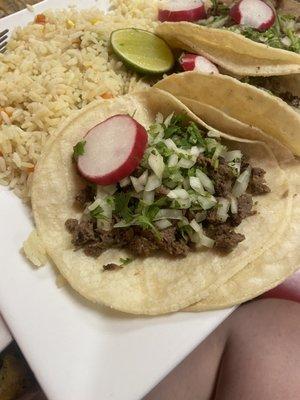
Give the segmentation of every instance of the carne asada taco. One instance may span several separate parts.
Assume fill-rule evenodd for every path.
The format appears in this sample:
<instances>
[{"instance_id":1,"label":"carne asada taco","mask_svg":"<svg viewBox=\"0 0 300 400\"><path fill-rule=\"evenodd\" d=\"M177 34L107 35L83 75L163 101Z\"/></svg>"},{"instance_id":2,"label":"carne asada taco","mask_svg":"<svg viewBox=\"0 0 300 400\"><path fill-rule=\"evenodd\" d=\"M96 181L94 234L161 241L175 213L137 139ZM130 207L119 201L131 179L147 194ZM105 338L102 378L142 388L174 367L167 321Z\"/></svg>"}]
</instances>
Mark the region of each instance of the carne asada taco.
<instances>
[{"instance_id":1,"label":"carne asada taco","mask_svg":"<svg viewBox=\"0 0 300 400\"><path fill-rule=\"evenodd\" d=\"M223 129L223 118L230 117L251 127L258 128L270 137L276 140L292 151L296 155L300 155L300 114L280 99L265 91L248 84L242 83L236 79L228 76L217 74L205 74L197 72L187 72L179 74L174 74L157 83L155 86L170 93L179 99L189 107L193 106L189 101L190 99L199 103L199 108L196 104L196 114L207 123L214 126L217 129ZM263 141L263 138L256 137ZM195 112L194 107L191 108Z\"/></svg>"},{"instance_id":2,"label":"carne asada taco","mask_svg":"<svg viewBox=\"0 0 300 400\"><path fill-rule=\"evenodd\" d=\"M140 314L160 314L179 310L206 298L214 289L222 285L275 244L288 228L292 201L287 178L268 147L263 143L234 138L211 129L171 95L157 89L149 89L144 92L91 104L66 122L37 166L32 187L32 202L37 231L45 247L47 253L73 288L89 300L126 312Z\"/></svg>"},{"instance_id":3,"label":"carne asada taco","mask_svg":"<svg viewBox=\"0 0 300 400\"><path fill-rule=\"evenodd\" d=\"M269 249L260 257L245 268L220 287L215 292L205 299L188 308L189 311L199 311L224 308L239 304L258 296L283 282L288 276L293 274L300 266L300 253L299 249L300 229L300 161L294 161L285 166L285 171L289 177L293 193L293 203L291 219L289 227L285 234L284 240L280 239L278 243Z\"/></svg>"},{"instance_id":4,"label":"carne asada taco","mask_svg":"<svg viewBox=\"0 0 300 400\"><path fill-rule=\"evenodd\" d=\"M300 73L300 39L298 35L298 17L290 15L283 15L277 12L268 4L261 0L243 0L234 3L231 7L225 5L218 1L214 1L211 7L207 9L203 18L192 22L183 21L179 22L164 22L157 27L156 33L160 36L172 47L176 49L182 49L186 51L204 56L227 71L240 76L262 76L285 75L296 73ZM168 17L163 20L168 21Z\"/></svg>"}]
</instances>

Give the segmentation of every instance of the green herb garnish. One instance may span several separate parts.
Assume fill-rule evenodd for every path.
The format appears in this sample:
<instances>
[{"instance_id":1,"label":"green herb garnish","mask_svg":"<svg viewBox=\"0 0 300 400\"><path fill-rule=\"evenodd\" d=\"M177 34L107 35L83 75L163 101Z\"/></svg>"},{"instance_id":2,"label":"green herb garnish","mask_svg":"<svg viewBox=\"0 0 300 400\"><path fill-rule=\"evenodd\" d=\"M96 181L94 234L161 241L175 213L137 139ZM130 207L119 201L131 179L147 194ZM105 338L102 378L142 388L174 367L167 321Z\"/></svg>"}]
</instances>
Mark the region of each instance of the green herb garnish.
<instances>
[{"instance_id":1,"label":"green herb garnish","mask_svg":"<svg viewBox=\"0 0 300 400\"><path fill-rule=\"evenodd\" d=\"M73 148L73 158L76 162L77 161L79 156L83 155L85 151L85 147L86 141L79 141Z\"/></svg>"},{"instance_id":2,"label":"green herb garnish","mask_svg":"<svg viewBox=\"0 0 300 400\"><path fill-rule=\"evenodd\" d=\"M127 265L133 261L133 258L129 258L129 257L127 258L120 258L121 265Z\"/></svg>"},{"instance_id":3,"label":"green herb garnish","mask_svg":"<svg viewBox=\"0 0 300 400\"><path fill-rule=\"evenodd\" d=\"M104 214L103 208L102 208L99 204L96 208L91 211L90 210L90 215L91 217L96 219L107 220L107 218Z\"/></svg>"}]
</instances>

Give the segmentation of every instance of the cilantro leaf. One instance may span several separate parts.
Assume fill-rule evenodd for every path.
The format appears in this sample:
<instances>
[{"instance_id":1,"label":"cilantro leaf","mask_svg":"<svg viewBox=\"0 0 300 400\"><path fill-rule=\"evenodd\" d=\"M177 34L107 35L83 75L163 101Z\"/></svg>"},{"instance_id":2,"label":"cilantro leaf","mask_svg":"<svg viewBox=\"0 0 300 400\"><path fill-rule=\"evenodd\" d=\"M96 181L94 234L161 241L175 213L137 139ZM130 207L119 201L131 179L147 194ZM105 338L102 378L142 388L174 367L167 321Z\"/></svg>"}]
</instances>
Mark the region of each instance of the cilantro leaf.
<instances>
[{"instance_id":1,"label":"cilantro leaf","mask_svg":"<svg viewBox=\"0 0 300 400\"><path fill-rule=\"evenodd\" d=\"M79 141L73 148L73 157L75 161L77 161L79 156L83 155L85 151L85 147L86 141Z\"/></svg>"},{"instance_id":2,"label":"cilantro leaf","mask_svg":"<svg viewBox=\"0 0 300 400\"><path fill-rule=\"evenodd\" d=\"M120 258L121 265L127 265L133 261L133 259L128 257L129 258Z\"/></svg>"},{"instance_id":3,"label":"cilantro leaf","mask_svg":"<svg viewBox=\"0 0 300 400\"><path fill-rule=\"evenodd\" d=\"M91 211L90 210L90 215L92 218L99 219L107 220L107 217L102 213L104 213L103 209L99 204L96 208Z\"/></svg>"},{"instance_id":4,"label":"cilantro leaf","mask_svg":"<svg viewBox=\"0 0 300 400\"><path fill-rule=\"evenodd\" d=\"M114 197L115 205L115 213L127 222L127 223L132 221L133 217L132 211L129 207L129 202L131 198L131 193L127 193L119 192L121 193L116 193Z\"/></svg>"}]
</instances>

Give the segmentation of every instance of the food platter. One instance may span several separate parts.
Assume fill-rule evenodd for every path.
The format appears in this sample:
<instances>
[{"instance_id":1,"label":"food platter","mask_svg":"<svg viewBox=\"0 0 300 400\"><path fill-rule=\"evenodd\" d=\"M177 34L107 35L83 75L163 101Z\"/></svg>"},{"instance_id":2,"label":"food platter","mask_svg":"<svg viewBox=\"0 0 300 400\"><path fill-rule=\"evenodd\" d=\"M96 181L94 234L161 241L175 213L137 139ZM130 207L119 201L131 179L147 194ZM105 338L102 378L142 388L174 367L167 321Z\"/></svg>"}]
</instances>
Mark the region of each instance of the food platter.
<instances>
[{"instance_id":1,"label":"food platter","mask_svg":"<svg viewBox=\"0 0 300 400\"><path fill-rule=\"evenodd\" d=\"M0 216L1 220L0 239L2 244L0 252L2 278L0 282L0 306L1 312L47 396L51 399L95 400L100 398L129 400L141 398L190 352L224 319L231 313L232 309L197 314L183 313L153 318L130 317L100 307L92 306L67 288L58 289L55 283L55 272L50 266L34 271L31 266L16 249L21 247L32 228L32 217L29 210L10 191L0 188ZM1 27L11 28L29 21L33 16L28 10L1 20ZM35 7L38 12L56 4L61 7L70 3L62 1L45 1ZM66 386L66 381L73 383Z\"/></svg>"}]
</instances>

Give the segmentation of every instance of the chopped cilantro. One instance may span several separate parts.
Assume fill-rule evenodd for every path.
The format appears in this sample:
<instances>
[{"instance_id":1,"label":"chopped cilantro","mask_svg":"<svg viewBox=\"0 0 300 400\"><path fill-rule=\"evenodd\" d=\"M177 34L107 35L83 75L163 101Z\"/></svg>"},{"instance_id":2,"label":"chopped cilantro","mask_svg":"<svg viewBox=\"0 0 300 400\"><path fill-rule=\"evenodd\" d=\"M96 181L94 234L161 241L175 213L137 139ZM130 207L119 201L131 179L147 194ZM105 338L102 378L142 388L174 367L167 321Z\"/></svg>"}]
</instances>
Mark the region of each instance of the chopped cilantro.
<instances>
[{"instance_id":1,"label":"chopped cilantro","mask_svg":"<svg viewBox=\"0 0 300 400\"><path fill-rule=\"evenodd\" d=\"M127 223L132 221L133 217L132 211L131 210L128 205L131 198L131 194L130 192L126 193L120 192L121 193L116 193L114 197L115 203L115 213L126 221Z\"/></svg>"},{"instance_id":2,"label":"chopped cilantro","mask_svg":"<svg viewBox=\"0 0 300 400\"><path fill-rule=\"evenodd\" d=\"M129 258L120 258L120 260L119 260L122 266L123 265L127 265L133 261L133 259L128 257Z\"/></svg>"},{"instance_id":3,"label":"chopped cilantro","mask_svg":"<svg viewBox=\"0 0 300 400\"><path fill-rule=\"evenodd\" d=\"M94 210L90 211L90 216L93 218L98 219L107 220L107 216L106 218L103 213L104 213L103 209L99 204Z\"/></svg>"},{"instance_id":4,"label":"chopped cilantro","mask_svg":"<svg viewBox=\"0 0 300 400\"><path fill-rule=\"evenodd\" d=\"M78 157L84 154L85 150L85 147L86 141L79 141L73 148L73 157L76 162L78 158Z\"/></svg>"}]
</instances>

